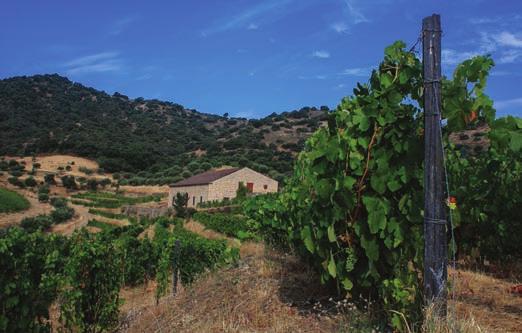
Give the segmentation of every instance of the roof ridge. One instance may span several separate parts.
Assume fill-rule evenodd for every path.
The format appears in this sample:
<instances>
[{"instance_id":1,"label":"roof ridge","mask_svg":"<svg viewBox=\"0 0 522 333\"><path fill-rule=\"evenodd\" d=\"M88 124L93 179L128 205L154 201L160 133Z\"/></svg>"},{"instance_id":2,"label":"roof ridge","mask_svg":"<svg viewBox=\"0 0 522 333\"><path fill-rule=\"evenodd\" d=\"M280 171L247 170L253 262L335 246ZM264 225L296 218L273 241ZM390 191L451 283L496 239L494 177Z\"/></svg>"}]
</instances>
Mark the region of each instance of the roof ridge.
<instances>
[{"instance_id":1,"label":"roof ridge","mask_svg":"<svg viewBox=\"0 0 522 333\"><path fill-rule=\"evenodd\" d=\"M199 185L204 185L209 184L216 180L220 179L233 173L241 169L240 167L231 167L233 168L219 169L210 169L201 173L197 174L185 179L170 185L170 187L192 186Z\"/></svg>"}]
</instances>

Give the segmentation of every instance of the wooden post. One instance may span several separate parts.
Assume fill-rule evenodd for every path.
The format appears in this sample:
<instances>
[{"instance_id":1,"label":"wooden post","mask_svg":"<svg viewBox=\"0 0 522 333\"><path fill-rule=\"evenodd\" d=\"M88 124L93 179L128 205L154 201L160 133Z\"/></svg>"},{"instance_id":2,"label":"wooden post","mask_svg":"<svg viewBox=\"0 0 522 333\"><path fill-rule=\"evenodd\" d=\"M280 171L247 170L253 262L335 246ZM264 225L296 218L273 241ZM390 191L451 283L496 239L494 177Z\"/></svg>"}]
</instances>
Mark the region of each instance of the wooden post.
<instances>
[{"instance_id":1,"label":"wooden post","mask_svg":"<svg viewBox=\"0 0 522 333\"><path fill-rule=\"evenodd\" d=\"M178 278L179 274L178 275L179 270L180 250L180 241L179 239L175 241L174 249L173 262L173 273L172 271L173 276L172 283L173 283L172 288L172 296L176 295L177 291Z\"/></svg>"},{"instance_id":2,"label":"wooden post","mask_svg":"<svg viewBox=\"0 0 522 333\"><path fill-rule=\"evenodd\" d=\"M447 227L444 179L443 156L440 127L441 113L441 31L440 16L435 14L423 19L423 66L424 84L425 150L424 197L424 243L425 247L424 260L424 294L427 305L434 305L436 314L440 316L446 316L447 298L446 284L447 278Z\"/></svg>"}]
</instances>

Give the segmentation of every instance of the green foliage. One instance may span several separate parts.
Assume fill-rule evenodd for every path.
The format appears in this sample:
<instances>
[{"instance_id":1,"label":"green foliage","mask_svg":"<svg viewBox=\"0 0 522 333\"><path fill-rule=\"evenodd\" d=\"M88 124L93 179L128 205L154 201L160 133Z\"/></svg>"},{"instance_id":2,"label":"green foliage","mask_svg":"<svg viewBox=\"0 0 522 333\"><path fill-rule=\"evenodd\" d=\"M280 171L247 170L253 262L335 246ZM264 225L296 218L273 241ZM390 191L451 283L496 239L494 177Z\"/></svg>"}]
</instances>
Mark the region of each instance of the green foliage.
<instances>
[{"instance_id":1,"label":"green foliage","mask_svg":"<svg viewBox=\"0 0 522 333\"><path fill-rule=\"evenodd\" d=\"M55 185L56 183L56 182L54 178L54 174L46 174L44 177L44 182L47 184L51 185Z\"/></svg>"},{"instance_id":2,"label":"green foliage","mask_svg":"<svg viewBox=\"0 0 522 333\"><path fill-rule=\"evenodd\" d=\"M48 323L50 306L56 298L57 292L60 282L59 276L63 269L63 258L61 254L66 252L67 242L65 238L54 235L47 236L39 232L33 233L27 233L18 228L9 228L0 238L0 298L0 332L50 332L50 328Z\"/></svg>"},{"instance_id":3,"label":"green foliage","mask_svg":"<svg viewBox=\"0 0 522 333\"><path fill-rule=\"evenodd\" d=\"M37 186L37 183L35 179L31 176L29 177L27 177L24 181L25 186L28 187L33 187Z\"/></svg>"},{"instance_id":4,"label":"green foliage","mask_svg":"<svg viewBox=\"0 0 522 333\"><path fill-rule=\"evenodd\" d=\"M43 231L47 231L53 224L57 224L62 223L68 220L74 216L74 209L67 206L67 201L62 198L52 198L51 203L54 208L50 215L39 215L35 217L27 217L22 220L20 226L28 232L33 232L37 230ZM40 194L48 195L44 193Z\"/></svg>"},{"instance_id":5,"label":"green foliage","mask_svg":"<svg viewBox=\"0 0 522 333\"><path fill-rule=\"evenodd\" d=\"M243 182L239 182L238 188L236 191L236 198L240 201L244 200L246 197L248 193L248 189L247 188L244 184Z\"/></svg>"},{"instance_id":6,"label":"green foliage","mask_svg":"<svg viewBox=\"0 0 522 333\"><path fill-rule=\"evenodd\" d=\"M491 130L489 136L491 146L489 150L464 158L460 152L452 150L448 157L448 163L452 193L457 199L457 209L453 214L456 230L457 244L463 253L477 252L486 257L504 261L509 259L516 260L522 257L520 246L522 239L519 231L522 226L522 220L519 213L522 201L522 118L507 117L498 119L491 124Z\"/></svg>"},{"instance_id":7,"label":"green foliage","mask_svg":"<svg viewBox=\"0 0 522 333\"><path fill-rule=\"evenodd\" d=\"M87 224L89 226L95 227L100 229L103 231L109 231L115 229L116 227L115 225L92 219L93 220L89 220Z\"/></svg>"},{"instance_id":8,"label":"green foliage","mask_svg":"<svg viewBox=\"0 0 522 333\"><path fill-rule=\"evenodd\" d=\"M305 256L310 258L320 271L322 281L334 280L336 284L347 292L357 295L362 294L378 300L384 310L394 310L405 314L410 321L419 320L421 299L420 286L423 251L421 206L423 201L422 141L418 136L422 127L422 86L421 65L414 55L404 51L404 43L398 42L385 49L384 60L372 74L368 84L358 84L353 97L344 98L328 122L328 127L319 129L307 142L304 150L299 156L293 176L284 192L271 202L265 201L257 211L249 208L254 217L261 220L261 227L275 222L277 230L286 229L289 241ZM459 68L454 81L446 80L447 91L457 90L461 82L474 83L474 96L482 92L477 86L484 87L483 75L478 78ZM483 97L474 104L481 108L481 117L487 119L490 115L487 98ZM447 113L452 127L461 113L451 108ZM390 316L389 321L400 330L401 322L392 312L385 312ZM487 58L476 58L471 65L487 62Z\"/></svg>"},{"instance_id":9,"label":"green foliage","mask_svg":"<svg viewBox=\"0 0 522 333\"><path fill-rule=\"evenodd\" d=\"M96 191L98 186L98 183L96 179L95 178L91 178L87 180L87 189L91 191Z\"/></svg>"},{"instance_id":10,"label":"green foliage","mask_svg":"<svg viewBox=\"0 0 522 333\"><path fill-rule=\"evenodd\" d=\"M38 230L43 231L45 231L51 227L53 223L53 221L51 217L47 215L39 215L35 217L27 217L23 218L19 226L28 232L34 232Z\"/></svg>"},{"instance_id":11,"label":"green foliage","mask_svg":"<svg viewBox=\"0 0 522 333\"><path fill-rule=\"evenodd\" d=\"M133 99L125 99L86 87L57 75L36 75L29 77L17 77L0 80L0 127L0 156L41 153L65 153L97 159L101 168L107 172L129 172L135 174L141 171L148 171L148 177L132 177L135 185L173 183L188 166L184 179L192 174L187 170L207 170L209 166L236 165L240 156L244 156L248 167L255 168L255 164L267 166L268 171L286 175L292 169L294 148L289 152L274 150L264 143L264 130L268 132L275 117L268 117L258 120L249 120L237 118L226 119L220 116L202 113L168 102ZM277 121L287 120L292 128L300 118L307 117L320 121L322 113L316 108L308 108L297 111L285 112ZM178 172L165 177L165 166L179 168ZM192 153L198 150L204 151L205 155L197 157ZM79 171L89 173L93 171L83 167ZM306 138L306 134L298 133L299 137ZM312 129L314 125L300 124L308 127ZM81 130L77 126L78 122L82 124ZM281 135L282 141L289 140Z\"/></svg>"},{"instance_id":12,"label":"green foliage","mask_svg":"<svg viewBox=\"0 0 522 333\"><path fill-rule=\"evenodd\" d=\"M9 177L8 180L9 183L13 185L21 188L25 188L26 187L24 182L22 182L19 178L15 177Z\"/></svg>"},{"instance_id":13,"label":"green foliage","mask_svg":"<svg viewBox=\"0 0 522 333\"><path fill-rule=\"evenodd\" d=\"M443 102L443 111L444 115L447 120L447 129L451 132L461 130L471 125L475 125L481 122L492 123L495 117L495 111L493 108L493 102L484 92L488 75L490 70L494 65L493 60L489 57L476 57L467 60L457 66L451 80L445 79L442 86Z\"/></svg>"},{"instance_id":14,"label":"green foliage","mask_svg":"<svg viewBox=\"0 0 522 333\"><path fill-rule=\"evenodd\" d=\"M175 210L176 216L182 218L186 217L187 213L188 194L186 193L176 193L176 195L173 199L173 203L172 204Z\"/></svg>"},{"instance_id":15,"label":"green foliage","mask_svg":"<svg viewBox=\"0 0 522 333\"><path fill-rule=\"evenodd\" d=\"M128 217L127 216L123 214L114 213L112 212L103 210L90 208L88 212L91 214L97 215L113 219L121 219L119 220L125 219Z\"/></svg>"},{"instance_id":16,"label":"green foliage","mask_svg":"<svg viewBox=\"0 0 522 333\"><path fill-rule=\"evenodd\" d=\"M119 266L120 259L115 248L114 244L105 242L96 235L91 234L84 230L74 234L71 239L70 254L65 266L65 281L69 287L63 292L61 305L62 309L62 318L69 329L77 328L83 332L100 332L109 331L117 326L120 301L119 296L121 281Z\"/></svg>"},{"instance_id":17,"label":"green foliage","mask_svg":"<svg viewBox=\"0 0 522 333\"><path fill-rule=\"evenodd\" d=\"M26 198L19 194L13 191L4 188L0 188L0 213L6 213L15 212L27 209L30 207L30 203Z\"/></svg>"},{"instance_id":18,"label":"green foliage","mask_svg":"<svg viewBox=\"0 0 522 333\"><path fill-rule=\"evenodd\" d=\"M202 224L207 228L224 234L228 236L237 238L241 240L254 239L258 239L257 234L259 226L257 222L242 215L235 215L223 213L212 213L198 212L193 215L194 219Z\"/></svg>"},{"instance_id":19,"label":"green foliage","mask_svg":"<svg viewBox=\"0 0 522 333\"><path fill-rule=\"evenodd\" d=\"M62 176L61 178L62 184L64 187L70 190L74 190L77 189L77 185L74 176Z\"/></svg>"},{"instance_id":20,"label":"green foliage","mask_svg":"<svg viewBox=\"0 0 522 333\"><path fill-rule=\"evenodd\" d=\"M87 207L110 208L118 208L124 205L133 205L135 204L161 200L162 195L152 195L136 197L128 197L123 195L119 193L103 192L88 192L84 193L80 193L73 195L71 202L75 204L82 205ZM82 200L75 200L80 199Z\"/></svg>"},{"instance_id":21,"label":"green foliage","mask_svg":"<svg viewBox=\"0 0 522 333\"><path fill-rule=\"evenodd\" d=\"M154 242L159 254L158 271L157 270L158 292L157 297L161 296L165 293L172 266L172 261L175 255L175 244L178 239L180 244L179 252L176 257L179 259L178 263L180 278L182 283L192 283L196 277L204 272L229 263L235 262L239 257L238 249L232 248L228 248L225 240L213 240L205 238L186 230L180 225L176 225L171 234L161 223L157 223Z\"/></svg>"},{"instance_id":22,"label":"green foliage","mask_svg":"<svg viewBox=\"0 0 522 333\"><path fill-rule=\"evenodd\" d=\"M74 216L74 209L70 207L57 207L52 211L50 216L53 221L53 223L57 224L65 222L70 219Z\"/></svg>"}]
</instances>

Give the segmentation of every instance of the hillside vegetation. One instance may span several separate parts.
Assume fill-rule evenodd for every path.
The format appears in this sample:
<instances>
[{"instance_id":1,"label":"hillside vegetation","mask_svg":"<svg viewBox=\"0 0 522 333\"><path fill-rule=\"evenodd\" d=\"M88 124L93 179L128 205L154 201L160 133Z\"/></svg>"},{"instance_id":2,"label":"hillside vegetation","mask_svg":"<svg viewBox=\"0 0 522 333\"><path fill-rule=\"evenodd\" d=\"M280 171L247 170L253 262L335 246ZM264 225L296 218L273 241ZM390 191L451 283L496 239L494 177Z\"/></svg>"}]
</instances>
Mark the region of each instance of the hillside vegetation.
<instances>
[{"instance_id":1,"label":"hillside vegetation","mask_svg":"<svg viewBox=\"0 0 522 333\"><path fill-rule=\"evenodd\" d=\"M96 159L103 170L111 172L124 172L124 176L131 185L165 183L176 181L202 171L225 164L250 167L280 179L292 169L294 155L302 148L305 139L325 121L327 108L307 108L279 115L273 114L260 120L252 120L207 114L187 109L178 104L156 100L132 99L118 93L111 95L82 85L55 74L11 78L0 81L0 155L25 156L46 153L66 153Z\"/></svg>"}]
</instances>

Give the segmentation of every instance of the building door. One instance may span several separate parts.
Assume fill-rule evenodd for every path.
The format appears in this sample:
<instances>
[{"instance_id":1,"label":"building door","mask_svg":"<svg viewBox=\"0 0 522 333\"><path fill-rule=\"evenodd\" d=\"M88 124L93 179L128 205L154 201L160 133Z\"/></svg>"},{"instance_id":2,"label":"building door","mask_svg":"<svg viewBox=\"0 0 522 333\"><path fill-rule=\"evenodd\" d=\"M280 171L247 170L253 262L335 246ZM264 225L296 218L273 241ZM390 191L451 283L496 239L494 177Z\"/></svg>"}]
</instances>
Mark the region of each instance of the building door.
<instances>
[{"instance_id":1,"label":"building door","mask_svg":"<svg viewBox=\"0 0 522 333\"><path fill-rule=\"evenodd\" d=\"M254 192L253 191L254 183L248 182L247 183L247 191L250 193Z\"/></svg>"}]
</instances>

